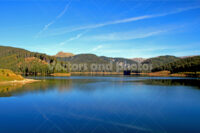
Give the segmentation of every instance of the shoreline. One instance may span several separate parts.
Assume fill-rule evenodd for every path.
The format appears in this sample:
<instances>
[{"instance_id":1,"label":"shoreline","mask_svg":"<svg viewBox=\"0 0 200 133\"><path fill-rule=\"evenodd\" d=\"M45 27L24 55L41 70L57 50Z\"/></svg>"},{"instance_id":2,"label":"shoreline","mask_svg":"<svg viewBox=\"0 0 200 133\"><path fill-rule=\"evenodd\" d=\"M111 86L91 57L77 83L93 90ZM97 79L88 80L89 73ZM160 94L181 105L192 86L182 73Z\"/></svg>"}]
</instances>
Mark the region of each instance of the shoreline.
<instances>
[{"instance_id":1,"label":"shoreline","mask_svg":"<svg viewBox=\"0 0 200 133\"><path fill-rule=\"evenodd\" d=\"M50 76L54 76L54 77L58 76L65 77L70 77L71 75L71 73L52 73L54 74L50 74Z\"/></svg>"},{"instance_id":2,"label":"shoreline","mask_svg":"<svg viewBox=\"0 0 200 133\"><path fill-rule=\"evenodd\" d=\"M196 78L200 77L200 74L194 74L185 72L179 73L171 73L168 71L162 71L158 72L146 73L131 73L131 75L140 75L141 77L141 75L145 76L158 77L196 77Z\"/></svg>"},{"instance_id":3,"label":"shoreline","mask_svg":"<svg viewBox=\"0 0 200 133\"><path fill-rule=\"evenodd\" d=\"M123 72L71 72L72 77L74 75L123 75Z\"/></svg>"},{"instance_id":4,"label":"shoreline","mask_svg":"<svg viewBox=\"0 0 200 133\"><path fill-rule=\"evenodd\" d=\"M171 73L168 71L161 71L157 72L143 73L130 73L129 77L130 76L142 76L157 77L198 77L196 78L200 77L200 74L193 74L185 72L181 73ZM93 76L98 75L124 75L123 72L71 72L71 76L75 76L80 75L84 76L85 75L95 75Z\"/></svg>"},{"instance_id":5,"label":"shoreline","mask_svg":"<svg viewBox=\"0 0 200 133\"><path fill-rule=\"evenodd\" d=\"M41 80L27 79L23 79L25 80L20 80L8 81L4 81L0 82L0 85L9 84L25 84L37 82L41 81Z\"/></svg>"}]
</instances>

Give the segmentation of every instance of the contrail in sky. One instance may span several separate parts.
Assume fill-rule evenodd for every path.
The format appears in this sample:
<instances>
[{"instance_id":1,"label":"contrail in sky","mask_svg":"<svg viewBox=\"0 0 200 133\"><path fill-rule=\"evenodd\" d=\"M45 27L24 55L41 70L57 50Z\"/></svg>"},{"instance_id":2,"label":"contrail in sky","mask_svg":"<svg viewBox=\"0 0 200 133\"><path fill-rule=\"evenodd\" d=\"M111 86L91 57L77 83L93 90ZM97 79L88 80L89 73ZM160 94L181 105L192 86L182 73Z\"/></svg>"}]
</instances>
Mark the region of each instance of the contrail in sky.
<instances>
[{"instance_id":1,"label":"contrail in sky","mask_svg":"<svg viewBox=\"0 0 200 133\"><path fill-rule=\"evenodd\" d=\"M57 16L56 17L56 18L44 26L42 30L36 35L36 37L40 37L38 36L44 32L44 31L48 30L48 28L52 25L66 13L71 3L71 0L65 7L63 11Z\"/></svg>"},{"instance_id":2,"label":"contrail in sky","mask_svg":"<svg viewBox=\"0 0 200 133\"><path fill-rule=\"evenodd\" d=\"M139 17L134 17L123 19L118 20L110 21L103 23L88 25L77 27L70 29L68 29L68 27L59 28L54 30L52 34L50 32L50 36L53 35L58 35L65 34L65 33L77 31L89 29L93 29L102 27L112 25L126 23L142 20L154 18L167 16L168 15L177 14L182 12L191 10L200 8L200 6L195 6L195 7L179 8L174 11L169 12L160 14L149 15L137 16Z\"/></svg>"}]
</instances>

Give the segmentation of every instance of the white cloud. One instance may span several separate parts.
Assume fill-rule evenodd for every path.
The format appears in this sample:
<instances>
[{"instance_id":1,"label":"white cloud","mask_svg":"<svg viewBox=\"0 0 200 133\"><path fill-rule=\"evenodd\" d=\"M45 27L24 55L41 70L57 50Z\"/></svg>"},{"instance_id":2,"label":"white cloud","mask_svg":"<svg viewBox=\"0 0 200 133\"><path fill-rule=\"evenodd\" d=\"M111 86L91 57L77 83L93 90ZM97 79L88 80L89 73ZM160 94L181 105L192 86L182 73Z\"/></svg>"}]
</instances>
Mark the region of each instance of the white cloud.
<instances>
[{"instance_id":1,"label":"white cloud","mask_svg":"<svg viewBox=\"0 0 200 133\"><path fill-rule=\"evenodd\" d=\"M59 44L61 46L65 45L67 42L73 41L79 39L83 34L84 33L79 33L81 34L78 34L74 37L72 37L64 41Z\"/></svg>"},{"instance_id":2,"label":"white cloud","mask_svg":"<svg viewBox=\"0 0 200 133\"><path fill-rule=\"evenodd\" d=\"M78 34L77 35L66 40L61 42L60 44L59 42L59 46L63 46L64 45L68 42L72 41L77 40L83 36L86 32L89 32L87 30L83 32Z\"/></svg>"},{"instance_id":3,"label":"white cloud","mask_svg":"<svg viewBox=\"0 0 200 133\"><path fill-rule=\"evenodd\" d=\"M77 31L81 30L92 29L98 28L111 25L126 23L142 20L147 19L159 17L163 17L169 15L180 13L186 11L200 8L200 6L197 6L195 7L179 8L174 11L173 11L166 13L150 15L146 15L135 17L128 18L124 19L116 20L103 23L88 25L82 26L71 28L67 27L55 29L51 32L49 32L49 34L50 36L55 35L65 34L65 33Z\"/></svg>"},{"instance_id":4,"label":"white cloud","mask_svg":"<svg viewBox=\"0 0 200 133\"><path fill-rule=\"evenodd\" d=\"M158 56L163 55L172 55L176 56L193 55L198 55L199 50L195 50L196 48L196 46L189 44L191 45L185 44L172 44L169 46L165 44L153 44L149 43L145 45L135 44L131 46L130 44L124 43L118 43L117 45L125 46L120 49L118 48L120 47L113 47L115 46L111 44L105 48L100 49L94 53L100 56L104 55L114 57L124 57L128 58L141 57L146 58ZM198 45L199 43L197 42L196 44Z\"/></svg>"},{"instance_id":5,"label":"white cloud","mask_svg":"<svg viewBox=\"0 0 200 133\"><path fill-rule=\"evenodd\" d=\"M115 33L103 34L90 36L86 36L86 37L82 39L86 40L101 41L112 41L127 40L131 40L136 39L145 38L161 34L169 31L169 29L161 29L163 30L147 31L139 31L135 30L137 31L120 32Z\"/></svg>"},{"instance_id":6,"label":"white cloud","mask_svg":"<svg viewBox=\"0 0 200 133\"><path fill-rule=\"evenodd\" d=\"M66 41L72 41L80 38L83 34L81 33L79 34L78 34L74 37L73 37Z\"/></svg>"},{"instance_id":7,"label":"white cloud","mask_svg":"<svg viewBox=\"0 0 200 133\"><path fill-rule=\"evenodd\" d=\"M91 50L91 52L95 52L103 48L103 45L99 45L97 46Z\"/></svg>"}]
</instances>

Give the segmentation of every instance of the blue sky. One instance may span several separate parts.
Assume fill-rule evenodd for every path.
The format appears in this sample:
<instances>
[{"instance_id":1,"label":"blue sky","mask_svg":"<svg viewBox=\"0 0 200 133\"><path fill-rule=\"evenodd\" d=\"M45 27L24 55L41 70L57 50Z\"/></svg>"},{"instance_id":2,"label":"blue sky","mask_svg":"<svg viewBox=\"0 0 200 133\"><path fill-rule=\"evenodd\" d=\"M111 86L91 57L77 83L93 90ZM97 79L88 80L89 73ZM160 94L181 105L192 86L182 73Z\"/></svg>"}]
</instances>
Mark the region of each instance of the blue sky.
<instances>
[{"instance_id":1,"label":"blue sky","mask_svg":"<svg viewBox=\"0 0 200 133\"><path fill-rule=\"evenodd\" d=\"M114 57L128 57L126 58L142 57L147 58L162 55L173 55L178 56L199 55L200 51L200 0L116 0L26 0L0 0L0 45L18 47L32 51L45 53L51 55L53 55L60 51L69 52L76 54L83 53L93 53L100 56L102 55Z\"/></svg>"}]
</instances>

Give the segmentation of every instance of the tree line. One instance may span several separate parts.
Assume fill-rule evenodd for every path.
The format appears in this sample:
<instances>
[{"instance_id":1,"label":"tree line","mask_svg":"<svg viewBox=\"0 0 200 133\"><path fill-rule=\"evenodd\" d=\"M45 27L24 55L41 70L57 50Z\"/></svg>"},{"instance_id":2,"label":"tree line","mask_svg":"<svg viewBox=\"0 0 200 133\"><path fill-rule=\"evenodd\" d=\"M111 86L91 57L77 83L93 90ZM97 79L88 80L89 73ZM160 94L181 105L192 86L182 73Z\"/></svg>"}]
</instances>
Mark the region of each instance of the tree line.
<instances>
[{"instance_id":1,"label":"tree line","mask_svg":"<svg viewBox=\"0 0 200 133\"><path fill-rule=\"evenodd\" d=\"M7 69L9 69L15 72L26 75L48 75L52 73L61 72L69 72L69 70L67 68L67 62L58 61L55 57L44 54L33 52L28 51L23 49L17 48L0 46L0 68Z\"/></svg>"},{"instance_id":2,"label":"tree line","mask_svg":"<svg viewBox=\"0 0 200 133\"><path fill-rule=\"evenodd\" d=\"M190 57L184 58L168 64L155 68L152 70L153 72L158 71L168 70L169 71L172 73L185 72L200 72L200 56L193 56L195 57Z\"/></svg>"}]
</instances>

